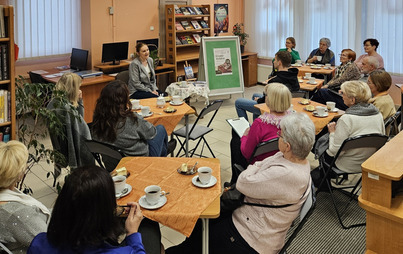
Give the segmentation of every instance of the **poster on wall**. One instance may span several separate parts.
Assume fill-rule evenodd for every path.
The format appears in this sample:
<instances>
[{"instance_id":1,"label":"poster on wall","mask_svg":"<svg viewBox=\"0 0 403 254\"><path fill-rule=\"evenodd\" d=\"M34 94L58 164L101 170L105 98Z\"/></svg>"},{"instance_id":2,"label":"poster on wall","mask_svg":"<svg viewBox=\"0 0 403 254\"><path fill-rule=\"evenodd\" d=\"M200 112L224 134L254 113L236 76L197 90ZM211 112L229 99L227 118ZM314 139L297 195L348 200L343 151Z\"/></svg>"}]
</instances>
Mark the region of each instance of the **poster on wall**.
<instances>
[{"instance_id":1,"label":"poster on wall","mask_svg":"<svg viewBox=\"0 0 403 254\"><path fill-rule=\"evenodd\" d=\"M225 33L228 32L229 17L228 14L228 4L214 4L214 33L217 34L225 32Z\"/></svg>"}]
</instances>

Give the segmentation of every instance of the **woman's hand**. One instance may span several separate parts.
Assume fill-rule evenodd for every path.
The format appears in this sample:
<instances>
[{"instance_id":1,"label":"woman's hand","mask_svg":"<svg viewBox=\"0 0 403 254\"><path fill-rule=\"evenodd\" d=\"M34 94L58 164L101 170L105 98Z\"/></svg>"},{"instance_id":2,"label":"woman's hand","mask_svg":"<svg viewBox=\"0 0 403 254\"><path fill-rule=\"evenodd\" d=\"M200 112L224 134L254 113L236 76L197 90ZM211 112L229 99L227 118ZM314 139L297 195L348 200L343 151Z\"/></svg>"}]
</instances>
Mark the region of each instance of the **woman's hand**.
<instances>
[{"instance_id":1,"label":"woman's hand","mask_svg":"<svg viewBox=\"0 0 403 254\"><path fill-rule=\"evenodd\" d=\"M336 126L336 122L332 122L327 125L329 133L331 133L335 132Z\"/></svg>"},{"instance_id":2,"label":"woman's hand","mask_svg":"<svg viewBox=\"0 0 403 254\"><path fill-rule=\"evenodd\" d=\"M287 48L287 51L291 53L292 52L292 48Z\"/></svg>"},{"instance_id":3,"label":"woman's hand","mask_svg":"<svg viewBox=\"0 0 403 254\"><path fill-rule=\"evenodd\" d=\"M127 235L130 235L137 232L140 224L143 218L143 217L139 204L135 202L129 202L128 205L130 206L130 210L127 218L125 223L125 227Z\"/></svg>"},{"instance_id":4,"label":"woman's hand","mask_svg":"<svg viewBox=\"0 0 403 254\"><path fill-rule=\"evenodd\" d=\"M250 128L249 126L245 131L243 135L243 136L247 136L249 134Z\"/></svg>"},{"instance_id":5,"label":"woman's hand","mask_svg":"<svg viewBox=\"0 0 403 254\"><path fill-rule=\"evenodd\" d=\"M159 95L157 91L155 90L151 92L154 93L152 94Z\"/></svg>"}]
</instances>

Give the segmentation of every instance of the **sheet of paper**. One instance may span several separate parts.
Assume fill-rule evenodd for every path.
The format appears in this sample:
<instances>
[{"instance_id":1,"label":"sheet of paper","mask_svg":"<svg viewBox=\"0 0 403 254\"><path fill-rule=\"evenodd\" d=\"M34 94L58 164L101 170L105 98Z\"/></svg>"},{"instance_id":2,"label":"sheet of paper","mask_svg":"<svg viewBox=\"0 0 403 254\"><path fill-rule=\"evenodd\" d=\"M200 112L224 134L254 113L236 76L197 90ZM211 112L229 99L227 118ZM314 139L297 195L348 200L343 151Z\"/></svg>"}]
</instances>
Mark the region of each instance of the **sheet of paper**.
<instances>
[{"instance_id":1,"label":"sheet of paper","mask_svg":"<svg viewBox=\"0 0 403 254\"><path fill-rule=\"evenodd\" d=\"M30 72L33 72L31 73L40 74L38 75L49 73L47 71L43 70L35 70Z\"/></svg>"},{"instance_id":2,"label":"sheet of paper","mask_svg":"<svg viewBox=\"0 0 403 254\"><path fill-rule=\"evenodd\" d=\"M241 118L230 119L226 119L226 120L231 126L239 136L240 137L242 137L246 129L250 127L250 125L248 121L243 117L239 117Z\"/></svg>"}]
</instances>

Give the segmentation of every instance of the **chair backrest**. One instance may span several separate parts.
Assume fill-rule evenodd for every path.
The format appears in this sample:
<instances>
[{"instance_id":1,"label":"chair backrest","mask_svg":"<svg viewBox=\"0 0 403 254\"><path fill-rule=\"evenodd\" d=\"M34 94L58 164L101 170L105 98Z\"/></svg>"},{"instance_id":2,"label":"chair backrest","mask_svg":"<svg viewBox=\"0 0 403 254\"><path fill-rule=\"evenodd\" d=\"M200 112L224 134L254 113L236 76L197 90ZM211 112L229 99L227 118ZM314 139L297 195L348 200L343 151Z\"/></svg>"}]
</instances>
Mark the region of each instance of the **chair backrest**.
<instances>
[{"instance_id":1,"label":"chair backrest","mask_svg":"<svg viewBox=\"0 0 403 254\"><path fill-rule=\"evenodd\" d=\"M300 91L295 91L291 93L293 99L294 98L301 98L299 97L305 98L305 97L307 93L304 91L298 90Z\"/></svg>"},{"instance_id":2,"label":"chair backrest","mask_svg":"<svg viewBox=\"0 0 403 254\"><path fill-rule=\"evenodd\" d=\"M0 253L3 253L12 254L12 253L4 244L0 242Z\"/></svg>"},{"instance_id":3,"label":"chair backrest","mask_svg":"<svg viewBox=\"0 0 403 254\"><path fill-rule=\"evenodd\" d=\"M274 151L278 150L278 138L276 138L266 141L263 142L257 145L254 150L251 157L250 156L249 163L251 163L252 162L254 158L260 155Z\"/></svg>"},{"instance_id":4,"label":"chair backrest","mask_svg":"<svg viewBox=\"0 0 403 254\"><path fill-rule=\"evenodd\" d=\"M100 166L109 171L112 171L116 166L121 159L126 156L121 152L122 151L118 148L112 145L106 144L98 141L92 140L86 140L85 142L89 150L97 161ZM102 155L102 160L101 158Z\"/></svg>"},{"instance_id":5,"label":"chair backrest","mask_svg":"<svg viewBox=\"0 0 403 254\"><path fill-rule=\"evenodd\" d=\"M116 80L120 80L126 83L127 84L128 84L129 78L129 72L130 71L127 70L123 71L117 74L115 78Z\"/></svg>"},{"instance_id":6,"label":"chair backrest","mask_svg":"<svg viewBox=\"0 0 403 254\"><path fill-rule=\"evenodd\" d=\"M310 192L306 200L302 206L300 210L299 217L297 222L299 222L292 233L287 240L283 247L280 251L279 254L287 253L286 252L286 250L290 245L293 240L297 235L313 212L316 204L315 187L314 187L312 179L311 180L311 185Z\"/></svg>"},{"instance_id":7,"label":"chair backrest","mask_svg":"<svg viewBox=\"0 0 403 254\"><path fill-rule=\"evenodd\" d=\"M209 127L216 115L223 102L223 100L215 100L210 104L205 107L199 114L199 115L189 132L189 136L190 135L200 119L201 119L208 114L212 112L214 112L213 116L211 117L209 123L208 121L207 127Z\"/></svg>"},{"instance_id":8,"label":"chair backrest","mask_svg":"<svg viewBox=\"0 0 403 254\"><path fill-rule=\"evenodd\" d=\"M399 133L398 132L400 131L398 130L398 126L401 121L401 110L398 110L394 115L388 118L385 122L385 127L386 135L390 137L392 136L392 137Z\"/></svg>"}]
</instances>

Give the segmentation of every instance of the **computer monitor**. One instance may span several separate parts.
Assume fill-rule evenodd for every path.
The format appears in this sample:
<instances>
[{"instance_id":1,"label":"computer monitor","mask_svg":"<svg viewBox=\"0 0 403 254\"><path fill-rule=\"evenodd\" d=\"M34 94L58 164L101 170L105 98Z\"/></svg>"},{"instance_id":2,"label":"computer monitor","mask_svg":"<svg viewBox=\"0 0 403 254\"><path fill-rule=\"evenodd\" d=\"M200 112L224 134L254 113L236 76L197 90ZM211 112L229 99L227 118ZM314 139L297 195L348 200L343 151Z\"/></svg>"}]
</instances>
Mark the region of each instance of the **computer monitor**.
<instances>
[{"instance_id":1,"label":"computer monitor","mask_svg":"<svg viewBox=\"0 0 403 254\"><path fill-rule=\"evenodd\" d=\"M104 43L102 49L102 61L103 63L108 62L112 62L112 66L120 63L120 60L124 60L128 59L128 52L129 42L115 42L113 43Z\"/></svg>"},{"instance_id":2,"label":"computer monitor","mask_svg":"<svg viewBox=\"0 0 403 254\"><path fill-rule=\"evenodd\" d=\"M70 62L70 69L73 69L79 71L86 70L87 66L88 52L88 50L79 49L77 48L73 48L72 51Z\"/></svg>"},{"instance_id":3,"label":"computer monitor","mask_svg":"<svg viewBox=\"0 0 403 254\"><path fill-rule=\"evenodd\" d=\"M145 44L149 47L149 50L150 52L154 50L158 50L159 44L159 39L157 38L153 38L155 39L150 39L138 40L137 39L136 44L141 42Z\"/></svg>"}]
</instances>

